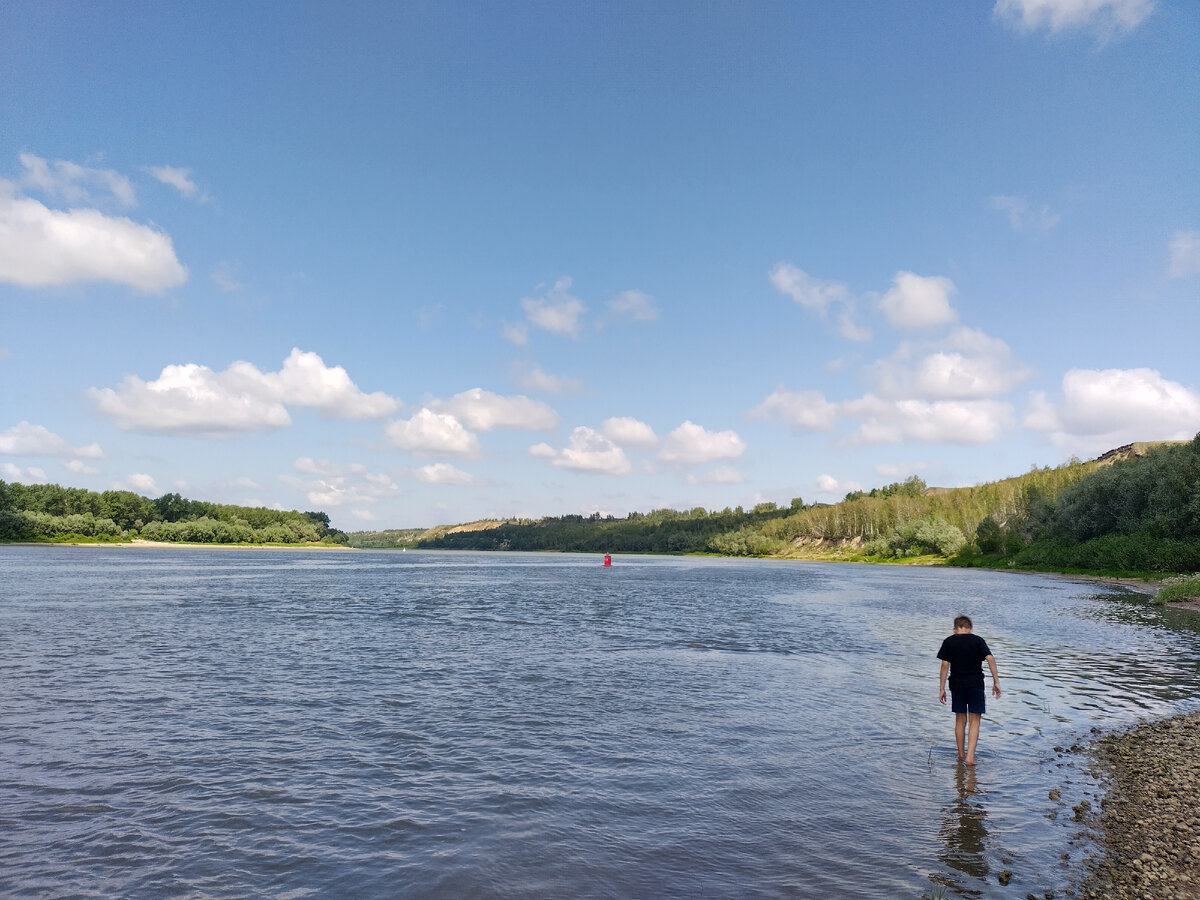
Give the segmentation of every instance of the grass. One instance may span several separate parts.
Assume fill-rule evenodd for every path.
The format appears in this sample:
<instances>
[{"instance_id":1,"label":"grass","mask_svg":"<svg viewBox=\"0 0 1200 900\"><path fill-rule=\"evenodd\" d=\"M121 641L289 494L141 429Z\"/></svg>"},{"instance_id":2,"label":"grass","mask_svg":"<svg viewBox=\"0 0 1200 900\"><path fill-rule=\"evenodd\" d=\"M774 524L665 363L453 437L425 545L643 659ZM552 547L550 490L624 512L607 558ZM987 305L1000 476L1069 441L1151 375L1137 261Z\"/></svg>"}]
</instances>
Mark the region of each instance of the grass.
<instances>
[{"instance_id":1,"label":"grass","mask_svg":"<svg viewBox=\"0 0 1200 900\"><path fill-rule=\"evenodd\" d=\"M1155 597L1155 602L1161 605L1173 602L1178 602L1200 597L1200 576L1194 575L1167 579L1163 582L1163 586Z\"/></svg>"}]
</instances>

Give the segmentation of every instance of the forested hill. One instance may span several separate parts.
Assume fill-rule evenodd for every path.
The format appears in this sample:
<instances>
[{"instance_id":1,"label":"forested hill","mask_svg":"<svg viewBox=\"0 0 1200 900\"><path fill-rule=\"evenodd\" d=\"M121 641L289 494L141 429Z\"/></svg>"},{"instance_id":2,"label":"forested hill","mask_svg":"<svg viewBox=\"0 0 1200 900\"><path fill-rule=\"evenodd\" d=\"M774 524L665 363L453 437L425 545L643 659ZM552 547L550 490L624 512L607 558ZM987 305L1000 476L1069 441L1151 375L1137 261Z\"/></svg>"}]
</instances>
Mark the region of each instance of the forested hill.
<instances>
[{"instance_id":1,"label":"forested hill","mask_svg":"<svg viewBox=\"0 0 1200 900\"><path fill-rule=\"evenodd\" d=\"M973 487L930 488L917 478L847 495L841 503L806 505L797 497L786 509L767 503L748 510L661 510L622 518L566 516L529 520L489 521L420 531L362 532L349 534L351 546L397 546L438 549L685 553L860 560L921 559L959 564L1136 572L1189 572L1200 570L1200 434L1193 441L1127 445L1086 463L1074 460L1057 467L1034 468L1022 475Z\"/></svg>"},{"instance_id":2,"label":"forested hill","mask_svg":"<svg viewBox=\"0 0 1200 900\"><path fill-rule=\"evenodd\" d=\"M126 541L136 538L157 541L203 543L256 544L345 543L345 534L329 527L329 516L323 512L282 511L260 507L244 507L187 499L171 492L153 500L130 491L114 490L99 492L50 484L27 485L0 481L0 541L74 542L79 541Z\"/></svg>"}]
</instances>

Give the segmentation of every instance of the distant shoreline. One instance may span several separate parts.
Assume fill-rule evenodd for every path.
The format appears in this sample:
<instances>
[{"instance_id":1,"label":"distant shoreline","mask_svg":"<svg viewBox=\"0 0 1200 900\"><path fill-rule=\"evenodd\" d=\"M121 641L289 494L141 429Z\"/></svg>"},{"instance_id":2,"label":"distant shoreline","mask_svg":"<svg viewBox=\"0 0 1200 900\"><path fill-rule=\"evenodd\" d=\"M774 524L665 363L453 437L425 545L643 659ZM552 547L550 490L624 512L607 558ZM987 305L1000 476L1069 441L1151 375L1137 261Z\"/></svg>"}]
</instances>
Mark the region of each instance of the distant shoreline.
<instances>
[{"instance_id":1,"label":"distant shoreline","mask_svg":"<svg viewBox=\"0 0 1200 900\"><path fill-rule=\"evenodd\" d=\"M57 542L3 542L0 546L106 548L128 549L133 548L180 548L210 550L279 550L298 551L302 550L358 552L359 548L329 544L242 544L150 541L142 539L134 539L130 541L111 542L71 541Z\"/></svg>"}]
</instances>

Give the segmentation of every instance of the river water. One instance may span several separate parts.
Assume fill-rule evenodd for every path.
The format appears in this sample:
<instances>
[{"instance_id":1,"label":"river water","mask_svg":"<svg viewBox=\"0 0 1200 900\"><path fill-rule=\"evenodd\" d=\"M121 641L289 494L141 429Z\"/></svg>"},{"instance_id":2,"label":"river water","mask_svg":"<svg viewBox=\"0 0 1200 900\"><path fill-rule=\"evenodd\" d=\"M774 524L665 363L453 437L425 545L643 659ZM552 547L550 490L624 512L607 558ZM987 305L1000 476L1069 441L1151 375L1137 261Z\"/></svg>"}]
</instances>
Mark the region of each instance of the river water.
<instances>
[{"instance_id":1,"label":"river water","mask_svg":"<svg viewBox=\"0 0 1200 900\"><path fill-rule=\"evenodd\" d=\"M0 885L1 896L406 897L916 897L938 884L951 896L1017 897L1069 888L1090 848L1070 807L1097 792L1081 757L1064 750L1103 731L1187 708L1200 691L1197 614L1156 610L1135 594L1048 577L976 571L688 558L620 557L606 570L598 557L572 555L9 547L0 549ZM1004 697L989 701L975 773L957 765L950 712L937 704L937 647L959 611L970 614L998 660Z\"/></svg>"}]
</instances>

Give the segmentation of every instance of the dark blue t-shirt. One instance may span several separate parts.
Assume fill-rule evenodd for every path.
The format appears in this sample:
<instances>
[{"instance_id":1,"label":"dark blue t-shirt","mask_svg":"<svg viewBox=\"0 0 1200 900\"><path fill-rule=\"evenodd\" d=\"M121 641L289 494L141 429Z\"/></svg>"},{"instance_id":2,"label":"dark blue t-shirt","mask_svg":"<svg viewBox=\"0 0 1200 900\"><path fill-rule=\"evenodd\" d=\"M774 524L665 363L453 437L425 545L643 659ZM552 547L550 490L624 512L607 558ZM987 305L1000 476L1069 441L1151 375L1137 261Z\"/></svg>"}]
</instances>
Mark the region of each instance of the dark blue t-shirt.
<instances>
[{"instance_id":1,"label":"dark blue t-shirt","mask_svg":"<svg viewBox=\"0 0 1200 900\"><path fill-rule=\"evenodd\" d=\"M981 665L987 656L991 655L990 649L982 637L969 632L969 634L952 634L944 640L937 654L937 659L950 662L949 686L952 691L972 688L983 689L984 679Z\"/></svg>"}]
</instances>

